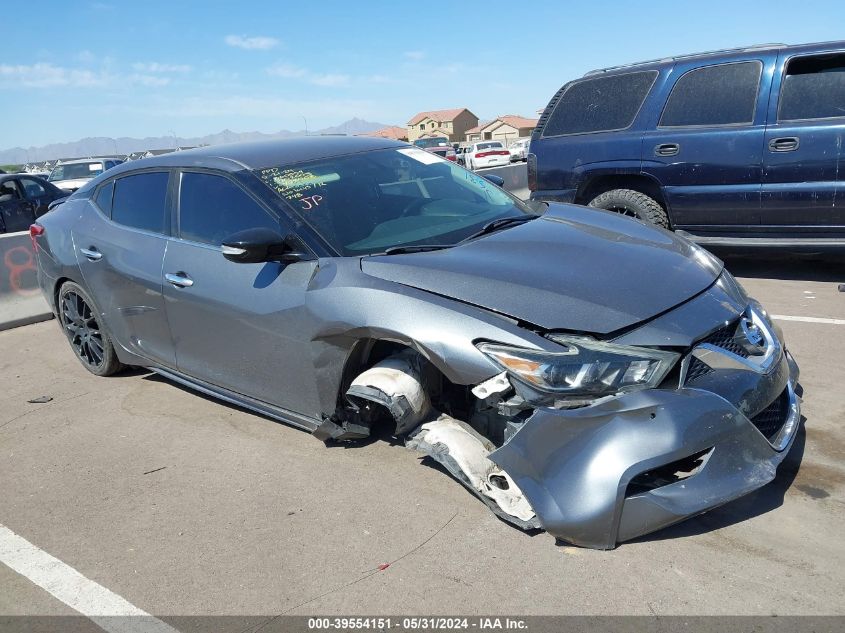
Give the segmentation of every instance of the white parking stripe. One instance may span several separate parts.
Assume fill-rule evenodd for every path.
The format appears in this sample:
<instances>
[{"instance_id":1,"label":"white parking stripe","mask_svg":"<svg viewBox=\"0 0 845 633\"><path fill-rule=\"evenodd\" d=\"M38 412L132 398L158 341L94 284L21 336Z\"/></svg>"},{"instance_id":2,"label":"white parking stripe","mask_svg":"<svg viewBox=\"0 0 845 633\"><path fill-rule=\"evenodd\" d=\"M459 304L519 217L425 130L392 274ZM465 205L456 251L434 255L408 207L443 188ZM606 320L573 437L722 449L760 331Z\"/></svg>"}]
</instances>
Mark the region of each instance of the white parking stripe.
<instances>
[{"instance_id":1,"label":"white parking stripe","mask_svg":"<svg viewBox=\"0 0 845 633\"><path fill-rule=\"evenodd\" d=\"M845 325L845 319L839 319L815 317L792 316L786 315L776 315L770 315L774 320L792 321L841 325Z\"/></svg>"},{"instance_id":2,"label":"white parking stripe","mask_svg":"<svg viewBox=\"0 0 845 633\"><path fill-rule=\"evenodd\" d=\"M0 561L73 609L86 616L103 629L112 633L178 633L174 628L133 605L121 597L84 576L66 564L38 548L0 523Z\"/></svg>"}]
</instances>

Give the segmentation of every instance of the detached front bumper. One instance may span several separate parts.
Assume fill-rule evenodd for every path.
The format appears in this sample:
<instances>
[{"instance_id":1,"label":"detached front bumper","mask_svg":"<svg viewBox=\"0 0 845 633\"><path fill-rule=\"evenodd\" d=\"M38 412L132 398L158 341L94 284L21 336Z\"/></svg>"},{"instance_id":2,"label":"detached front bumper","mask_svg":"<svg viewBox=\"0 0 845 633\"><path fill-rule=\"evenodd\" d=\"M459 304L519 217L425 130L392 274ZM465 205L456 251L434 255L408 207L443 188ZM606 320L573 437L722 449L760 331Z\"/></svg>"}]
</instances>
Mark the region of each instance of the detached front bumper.
<instances>
[{"instance_id":1,"label":"detached front bumper","mask_svg":"<svg viewBox=\"0 0 845 633\"><path fill-rule=\"evenodd\" d=\"M586 547L609 549L621 542L653 531L727 503L772 481L800 426L799 400L794 391L799 369L785 350L770 371L760 377L754 394L768 404L749 416L716 392L698 388L639 391L577 410L538 409L508 442L488 456L512 477L533 507L542 526L555 537ZM683 477L666 484L665 474L677 466L681 470L691 463L693 457L698 465ZM771 429L773 416L778 421L768 438L757 428Z\"/></svg>"}]
</instances>

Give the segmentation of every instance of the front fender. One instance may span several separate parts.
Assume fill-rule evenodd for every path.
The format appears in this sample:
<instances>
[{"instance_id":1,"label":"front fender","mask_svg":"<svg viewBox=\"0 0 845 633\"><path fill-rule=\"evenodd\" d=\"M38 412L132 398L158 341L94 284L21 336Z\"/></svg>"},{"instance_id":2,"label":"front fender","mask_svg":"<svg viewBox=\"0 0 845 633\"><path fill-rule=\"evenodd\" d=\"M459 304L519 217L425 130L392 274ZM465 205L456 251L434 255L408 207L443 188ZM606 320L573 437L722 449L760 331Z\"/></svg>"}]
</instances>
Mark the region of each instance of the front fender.
<instances>
[{"instance_id":1,"label":"front fender","mask_svg":"<svg viewBox=\"0 0 845 633\"><path fill-rule=\"evenodd\" d=\"M515 320L480 308L396 283L371 277L361 272L356 259L354 269L349 259L321 260L306 294L306 307L312 322L313 359L323 413L334 412L346 362L358 342L364 339L392 341L416 350L434 365L451 382L462 385L475 385L501 372L474 344L481 339L530 348L554 350L555 344L535 333L519 326Z\"/></svg>"}]
</instances>

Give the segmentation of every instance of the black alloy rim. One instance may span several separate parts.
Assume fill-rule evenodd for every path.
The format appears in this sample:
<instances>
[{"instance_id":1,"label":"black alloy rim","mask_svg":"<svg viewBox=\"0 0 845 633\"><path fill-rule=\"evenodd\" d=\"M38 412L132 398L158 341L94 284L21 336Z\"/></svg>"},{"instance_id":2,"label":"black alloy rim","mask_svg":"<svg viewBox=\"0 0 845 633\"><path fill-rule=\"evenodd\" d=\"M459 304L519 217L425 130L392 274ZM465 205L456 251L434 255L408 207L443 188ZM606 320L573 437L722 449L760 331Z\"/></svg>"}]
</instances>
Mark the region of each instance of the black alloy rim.
<instances>
[{"instance_id":1,"label":"black alloy rim","mask_svg":"<svg viewBox=\"0 0 845 633\"><path fill-rule=\"evenodd\" d=\"M61 311L63 324L71 345L79 358L87 365L93 368L101 367L104 360L104 343L101 331L92 309L80 295L73 291L69 291L63 294L61 304Z\"/></svg>"}]
</instances>

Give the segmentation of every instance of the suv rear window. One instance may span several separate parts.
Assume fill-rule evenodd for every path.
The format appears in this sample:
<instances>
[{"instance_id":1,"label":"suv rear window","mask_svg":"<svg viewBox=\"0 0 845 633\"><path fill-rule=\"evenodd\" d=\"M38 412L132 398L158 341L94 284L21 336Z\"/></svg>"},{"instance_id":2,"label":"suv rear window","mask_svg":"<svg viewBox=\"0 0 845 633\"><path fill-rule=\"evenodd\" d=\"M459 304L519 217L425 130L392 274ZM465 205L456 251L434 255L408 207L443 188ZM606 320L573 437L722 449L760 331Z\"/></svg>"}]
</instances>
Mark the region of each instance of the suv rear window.
<instances>
[{"instance_id":1,"label":"suv rear window","mask_svg":"<svg viewBox=\"0 0 845 633\"><path fill-rule=\"evenodd\" d=\"M845 54L828 55L796 58L789 61L783 81L781 91L778 120L782 121L832 118L837 117L845 117Z\"/></svg>"},{"instance_id":2,"label":"suv rear window","mask_svg":"<svg viewBox=\"0 0 845 633\"><path fill-rule=\"evenodd\" d=\"M593 77L570 83L561 96L543 130L543 137L616 130L630 127L657 76L657 71L640 71L618 75Z\"/></svg>"},{"instance_id":3,"label":"suv rear window","mask_svg":"<svg viewBox=\"0 0 845 633\"><path fill-rule=\"evenodd\" d=\"M668 99L659 124L661 127L731 125L752 123L754 114L762 68L762 63L758 61L748 61L704 67L689 71L678 79Z\"/></svg>"}]
</instances>

